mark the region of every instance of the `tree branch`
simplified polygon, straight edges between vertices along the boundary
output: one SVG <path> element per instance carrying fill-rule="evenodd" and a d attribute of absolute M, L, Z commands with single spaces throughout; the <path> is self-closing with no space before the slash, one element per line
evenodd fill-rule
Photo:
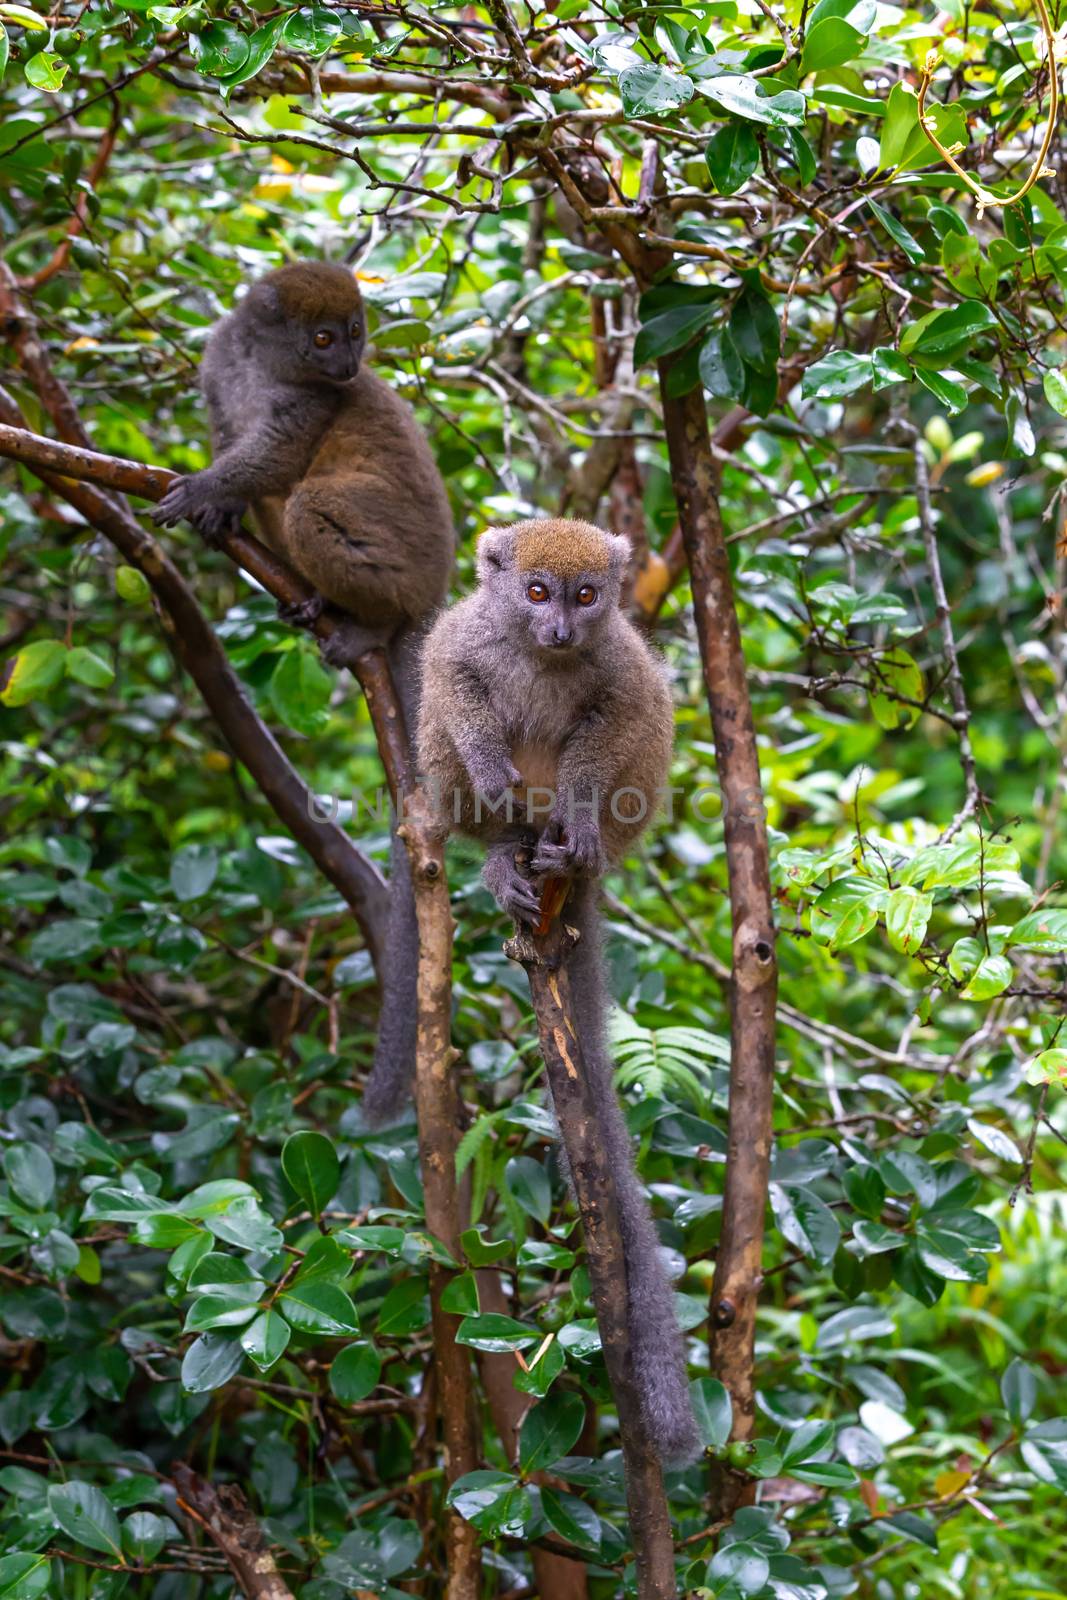
<path fill-rule="evenodd" d="M 110 472 L 108 459 L 86 449 L 62 445 L 26 431 L 19 407 L 0 389 L 0 453 L 32 466 L 43 481 L 119 549 L 126 560 L 144 573 L 159 604 L 162 622 L 174 651 L 188 671 L 230 745 L 284 825 L 351 907 L 376 962 L 380 960 L 387 907 L 387 889 L 381 874 L 335 823 L 316 819 L 314 797 L 254 709 L 186 580 L 157 541 L 135 521 L 119 500 L 73 478 L 134 490 L 133 472 L 139 475 L 136 492 L 158 499 L 173 474 L 129 462 L 117 462 L 118 471 Z"/>
<path fill-rule="evenodd" d="M 240 1488 L 233 1484 L 213 1485 L 197 1475 L 184 1463 L 178 1463 L 172 1473 L 179 1504 L 191 1525 L 205 1531 L 223 1555 L 246 1600 L 296 1600 L 280 1573 L 259 1526 Z"/>
<path fill-rule="evenodd" d="M 711 1300 L 713 1368 L 732 1394 L 735 1436 L 748 1437 L 754 1418 L 754 1334 L 771 1151 L 777 969 L 768 846 L 756 740 L 724 531 L 719 509 L 717 477 L 702 390 L 673 399 L 666 381 L 671 363 L 660 365 L 665 430 L 680 523 L 687 556 L 721 789 L 733 934 L 730 1104 L 722 1221 Z"/>

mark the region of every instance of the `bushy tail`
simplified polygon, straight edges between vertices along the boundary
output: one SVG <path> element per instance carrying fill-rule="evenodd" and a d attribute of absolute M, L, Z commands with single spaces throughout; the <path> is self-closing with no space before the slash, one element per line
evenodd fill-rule
<path fill-rule="evenodd" d="M 382 971 L 378 1039 L 371 1071 L 363 1093 L 362 1107 L 365 1123 L 375 1128 L 396 1120 L 406 1105 L 414 1072 L 417 1031 L 418 930 L 413 889 L 406 847 L 398 835 L 394 816 L 391 832 L 390 857 L 390 901 Z M 409 738 L 413 739 L 418 708 L 421 630 L 405 629 L 394 638 L 388 650 L 391 671 L 404 714 Z"/>
<path fill-rule="evenodd" d="M 596 882 L 578 881 L 562 915 L 579 929 L 581 938 L 569 962 L 571 990 L 584 1067 L 594 1101 L 598 1123 L 616 1179 L 616 1193 L 628 1283 L 629 1331 L 635 1376 L 650 1436 L 664 1464 L 680 1467 L 700 1454 L 701 1444 L 690 1398 L 683 1339 L 675 1315 L 672 1291 L 655 1226 L 635 1170 L 631 1141 L 613 1085 L 613 1068 L 605 1032 L 608 1001 Z"/>

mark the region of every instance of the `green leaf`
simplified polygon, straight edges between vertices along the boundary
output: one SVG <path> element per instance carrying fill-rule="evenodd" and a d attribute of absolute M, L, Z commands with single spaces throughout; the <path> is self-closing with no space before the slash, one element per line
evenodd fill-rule
<path fill-rule="evenodd" d="M 941 373 L 917 367 L 914 373 L 919 382 L 931 392 L 945 408 L 950 416 L 957 415 L 964 410 L 969 402 L 967 391 L 954 381 L 947 378 Z"/>
<path fill-rule="evenodd" d="M 913 373 L 908 362 L 894 350 L 882 347 L 871 353 L 873 388 L 876 392 L 899 381 L 912 381 Z"/>
<path fill-rule="evenodd" d="M 270 60 L 277 46 L 290 14 L 283 13 L 257 29 L 248 37 L 248 53 L 242 66 L 232 73 L 216 75 L 228 98 L 229 91 L 254 77 Z"/>
<path fill-rule="evenodd" d="M 440 1301 L 442 1309 L 460 1317 L 479 1312 L 479 1302 L 477 1281 L 473 1272 L 467 1271 L 452 1278 L 445 1286 L 442 1292 Z"/>
<path fill-rule="evenodd" d="M 738 353 L 748 366 L 761 373 L 776 374 L 780 347 L 780 333 L 778 317 L 768 297 L 753 279 L 749 278 L 733 306 L 730 317 L 730 334 Z"/>
<path fill-rule="evenodd" d="M 47 1593 L 51 1580 L 51 1564 L 48 1556 L 40 1553 L 13 1552 L 0 1557 L 0 1600 L 36 1600 Z"/>
<path fill-rule="evenodd" d="M 143 1565 L 151 1565 L 160 1553 L 168 1539 L 175 1536 L 174 1526 L 169 1519 L 149 1511 L 134 1511 L 123 1523 L 121 1528 L 124 1551 L 135 1561 Z"/>
<path fill-rule="evenodd" d="M 706 1578 L 716 1594 L 726 1596 L 730 1600 L 749 1600 L 766 1591 L 770 1568 L 768 1556 L 742 1539 L 719 1548 L 706 1567 Z M 768 1441 L 759 1441 L 760 1446 Z M 761 1471 L 760 1476 L 769 1475 Z"/>
<path fill-rule="evenodd" d="M 744 392 L 745 380 L 745 370 L 728 328 L 721 328 L 710 335 L 701 348 L 698 365 L 700 380 L 711 395 L 717 398 L 740 400 Z"/>
<path fill-rule="evenodd" d="M 900 337 L 899 347 L 902 354 L 915 357 L 920 356 L 948 359 L 952 354 L 969 352 L 976 336 L 989 329 L 998 327 L 996 316 L 986 304 L 970 300 L 946 310 L 935 311 L 906 326 Z"/>
<path fill-rule="evenodd" d="M 921 946 L 925 937 L 933 905 L 933 897 L 910 887 L 901 887 L 890 892 L 886 905 L 886 922 L 889 941 L 893 948 L 906 954 L 914 954 Z"/>
<path fill-rule="evenodd" d="M 286 46 L 300 53 L 315 57 L 325 54 L 341 35 L 342 29 L 341 21 L 328 5 L 315 4 L 304 7 L 289 17 L 284 26 L 284 38 Z"/>
<path fill-rule="evenodd" d="M 547 1171 L 541 1163 L 529 1156 L 515 1156 L 508 1161 L 505 1168 L 504 1181 L 507 1189 L 525 1213 L 547 1226 L 552 1207 L 551 1184 Z"/>
<path fill-rule="evenodd" d="M 1010 960 L 1002 955 L 988 955 L 983 957 L 974 973 L 961 995 L 965 999 L 980 1001 L 990 999 L 1003 992 L 1012 981 L 1013 969 Z"/>
<path fill-rule="evenodd" d="M 1045 372 L 1043 379 L 1043 389 L 1046 400 L 1059 415 L 1067 417 L 1067 377 L 1060 369 L 1051 369 Z"/>
<path fill-rule="evenodd" d="M 340 1178 L 340 1162 L 332 1143 L 325 1135 L 312 1130 L 301 1130 L 291 1135 L 284 1144 L 281 1157 L 282 1169 L 289 1183 L 317 1219 L 336 1192 Z"/>
<path fill-rule="evenodd" d="M 336 1398 L 345 1404 L 354 1404 L 370 1395 L 379 1383 L 382 1363 L 380 1355 L 373 1343 L 366 1341 L 360 1341 L 349 1345 L 339 1352 L 331 1364 L 329 1372 L 330 1388 Z"/>
<path fill-rule="evenodd" d="M 464 1317 L 456 1334 L 456 1342 L 490 1353 L 504 1353 L 526 1349 L 541 1342 L 542 1335 L 535 1329 L 506 1315 L 494 1313 Z"/>
<path fill-rule="evenodd" d="M 867 202 L 875 216 L 892 239 L 903 251 L 910 261 L 917 263 L 926 260 L 925 252 L 923 248 L 903 224 L 896 219 L 888 210 L 869 197 Z"/>
<path fill-rule="evenodd" d="M 181 1381 L 184 1388 L 192 1393 L 204 1393 L 221 1387 L 232 1378 L 241 1366 L 244 1354 L 241 1345 L 235 1337 L 214 1333 L 206 1333 L 195 1340 L 185 1353 L 181 1368 Z"/>
<path fill-rule="evenodd" d="M 685 76 L 649 62 L 643 62 L 627 68 L 620 74 L 618 82 L 624 110 L 627 116 L 639 118 L 668 114 L 691 99 L 694 91 L 692 80 Z"/>
<path fill-rule="evenodd" d="M 837 880 L 823 891 L 811 908 L 810 923 L 813 937 L 835 949 L 857 942 L 876 926 L 881 902 L 872 892 L 872 885 L 868 879 L 849 876 Z"/>
<path fill-rule="evenodd" d="M 1037 1375 L 1034 1368 L 1018 1358 L 1014 1358 L 1005 1369 L 1000 1382 L 1000 1391 L 1005 1407 L 1014 1426 L 1019 1429 L 1032 1413 L 1037 1399 Z"/>
<path fill-rule="evenodd" d="M 1021 1455 L 1028 1468 L 1043 1482 L 1056 1485 L 1060 1490 L 1067 1490 L 1067 1419 L 1058 1418 L 1037 1425 L 1028 1432 L 1021 1446 Z"/>
<path fill-rule="evenodd" d="M 218 853 L 213 847 L 202 844 L 190 844 L 177 851 L 171 861 L 169 873 L 170 884 L 177 899 L 184 903 L 206 894 L 214 882 L 218 868 Z"/>
<path fill-rule="evenodd" d="M 186 1317 L 185 1332 L 204 1332 L 226 1327 L 240 1327 L 248 1323 L 257 1315 L 258 1303 L 263 1286 L 255 1285 L 255 1292 L 250 1295 L 240 1294 L 205 1294 L 198 1297 Z"/>
<path fill-rule="evenodd" d="M 302 646 L 284 652 L 269 681 L 270 698 L 280 719 L 296 732 L 309 736 L 320 733 L 328 721 L 328 706 L 334 685 L 333 679 L 310 650 Z"/>
<path fill-rule="evenodd" d="M 809 27 L 805 39 L 801 62 L 801 73 L 805 74 L 843 65 L 862 53 L 867 44 L 867 36 L 842 18 L 828 17 Z"/>
<path fill-rule="evenodd" d="M 0 85 L 3 81 L 10 56 L 10 45 L 8 33 L 1 23 L 0 26 Z"/>
<path fill-rule="evenodd" d="M 269 1308 L 258 1315 L 240 1335 L 240 1346 L 258 1368 L 265 1370 L 274 1365 L 286 1351 L 291 1335 L 290 1326 L 283 1317 Z"/>
<path fill-rule="evenodd" d="M 1017 922 L 1008 935 L 1007 946 L 1039 953 L 1061 953 L 1067 951 L 1067 910 L 1048 907 L 1030 913 Z"/>
<path fill-rule="evenodd" d="M 561 1392 L 549 1396 L 531 1408 L 523 1420 L 519 1438 L 519 1456 L 521 1469 L 527 1474 L 545 1469 L 570 1452 L 581 1433 L 585 1418 L 585 1404 L 580 1394 Z"/>
<path fill-rule="evenodd" d="M 871 380 L 871 357 L 842 350 L 829 353 L 804 371 L 802 382 L 802 393 L 805 397 L 834 398 L 846 396 L 867 385 Z"/>
<path fill-rule="evenodd" d="M 541 1510 L 552 1528 L 568 1543 L 580 1549 L 595 1551 L 600 1549 L 602 1541 L 600 1519 L 592 1508 L 576 1497 L 560 1490 L 543 1485 L 540 1494 Z"/>
<path fill-rule="evenodd" d="M 706 148 L 705 154 L 711 178 L 719 192 L 724 195 L 732 195 L 741 189 L 758 167 L 760 153 L 757 137 L 748 123 L 735 119 L 727 123 L 712 136 Z"/>
<path fill-rule="evenodd" d="M 48 32 L 48 23 L 38 14 L 32 8 L 9 2 L 0 5 L 0 15 L 32 32 L 41 31 Z"/>
<path fill-rule="evenodd" d="M 221 78 L 239 71 L 247 59 L 250 47 L 248 36 L 238 27 L 231 23 L 222 21 L 212 21 L 197 34 L 193 34 L 190 39 L 190 47 L 193 58 L 202 74 L 209 77 Z"/>
<path fill-rule="evenodd" d="M 772 1184 L 770 1190 L 772 1208 L 780 1230 L 788 1242 L 807 1256 L 824 1263 L 832 1260 L 841 1241 L 841 1229 L 833 1212 L 812 1190 L 799 1186 Z"/>
<path fill-rule="evenodd" d="M 113 668 L 102 657 L 85 647 L 78 646 L 71 649 L 67 652 L 65 663 L 66 675 L 92 688 L 105 688 L 114 681 L 115 675 Z"/>
<path fill-rule="evenodd" d="M 731 114 L 777 128 L 802 128 L 806 119 L 807 107 L 804 95 L 794 90 L 784 90 L 772 96 L 763 95 L 758 78 L 725 74 L 699 81 L 696 86 L 700 92 L 715 101 Z"/>
<path fill-rule="evenodd" d="M 66 652 L 65 646 L 61 642 L 52 640 L 38 640 L 24 647 L 13 659 L 6 663 L 0 683 L 0 702 L 9 707 L 19 707 L 42 697 L 59 682 L 63 675 Z"/>
<path fill-rule="evenodd" d="M 25 62 L 24 71 L 26 81 L 34 87 L 51 93 L 59 90 L 70 69 L 70 63 L 56 55 L 46 51 L 40 51 Z"/>
<path fill-rule="evenodd" d="M 377 1320 L 377 1331 L 381 1336 L 397 1339 L 405 1337 L 425 1326 L 429 1319 L 429 1307 L 426 1278 L 411 1277 L 394 1284 L 383 1301 Z"/>
<path fill-rule="evenodd" d="M 728 1391 L 718 1379 L 703 1377 L 692 1382 L 689 1387 L 698 1428 L 704 1447 L 718 1451 L 728 1442 L 732 1427 L 732 1402 Z"/>
<path fill-rule="evenodd" d="M 48 1509 L 60 1528 L 78 1543 L 88 1548 L 105 1554 L 115 1561 L 123 1561 L 120 1525 L 113 1509 L 101 1490 L 86 1483 L 75 1481 L 51 1487 L 48 1492 Z"/>
<path fill-rule="evenodd" d="M 56 962 L 71 962 L 100 948 L 100 924 L 97 920 L 88 918 L 71 918 L 54 921 L 35 935 L 30 944 L 30 958 L 36 966 L 44 966 Z"/>
<path fill-rule="evenodd" d="M 30 1143 L 16 1143 L 5 1148 L 2 1157 L 4 1173 L 14 1193 L 32 1211 L 43 1211 L 52 1198 L 55 1188 L 55 1169 L 50 1156 L 38 1146 Z"/>
<path fill-rule="evenodd" d="M 349 1295 L 336 1285 L 326 1281 L 313 1280 L 309 1283 L 295 1283 L 282 1293 L 279 1304 L 287 1319 L 297 1331 L 333 1338 L 356 1334 L 360 1331 L 357 1313 Z"/>
<path fill-rule="evenodd" d="M 708 303 L 675 306 L 651 318 L 640 327 L 634 345 L 634 361 L 636 366 L 644 365 L 682 348 L 690 343 L 700 331 L 708 325 L 715 315 L 715 305 Z"/>
<path fill-rule="evenodd" d="M 1029 1065 L 1026 1072 L 1027 1082 L 1035 1086 L 1045 1083 L 1060 1083 L 1067 1086 L 1067 1048 L 1055 1047 L 1041 1052 Z"/>
<path fill-rule="evenodd" d="M 922 702 L 925 697 L 925 682 L 920 666 L 904 648 L 897 647 L 885 652 L 872 663 L 872 675 L 879 688 L 872 687 L 869 693 L 870 706 L 876 721 L 884 728 L 911 727 L 917 720 L 920 714 L 919 706 L 903 703 L 895 697 L 900 695 L 906 701 Z"/>
<path fill-rule="evenodd" d="M 518 1479 L 511 1474 L 489 1470 L 478 1470 L 460 1477 L 448 1490 L 446 1502 L 488 1538 L 506 1532 L 520 1536 L 531 1508 L 529 1497 Z"/>

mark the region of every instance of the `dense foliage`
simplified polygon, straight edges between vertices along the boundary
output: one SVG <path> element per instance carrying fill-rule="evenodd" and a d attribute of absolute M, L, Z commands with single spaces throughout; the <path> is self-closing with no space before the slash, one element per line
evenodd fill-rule
<path fill-rule="evenodd" d="M 561 0 L 521 6 L 105 4 L 1 8 L 0 238 L 50 351 L 99 450 L 189 470 L 208 460 L 194 370 L 207 330 L 251 275 L 302 255 L 350 259 L 371 308 L 375 367 L 415 403 L 450 489 L 462 542 L 455 592 L 469 587 L 474 536 L 490 521 L 562 509 L 627 527 L 639 550 L 638 603 L 671 668 L 677 713 L 674 809 L 608 889 L 619 1079 L 665 1241 L 674 1251 L 701 1417 L 714 1457 L 754 1476 L 759 1492 L 725 1529 L 710 1525 L 704 1466 L 670 1477 L 682 1589 L 725 1596 L 1050 1596 L 1067 1593 L 1063 1118 L 1067 669 L 1062 613 L 1067 201 L 1058 171 L 1001 211 L 1040 160 L 1050 81 L 1042 14 L 952 0 L 936 12 L 867 0 L 654 4 Z M 10 667 L 0 699 L 0 987 L 2 1596 L 223 1600 L 236 1580 L 175 1503 L 171 1463 L 241 1485 L 300 1600 L 439 1592 L 445 1468 L 435 1433 L 426 1267 L 442 1247 L 425 1231 L 414 1123 L 371 1136 L 358 1112 L 377 1019 L 373 966 L 344 903 L 282 831 L 169 653 L 144 581 L 27 471 L 4 471 L 0 629 Z M 451 1496 L 484 1540 L 485 1593 L 531 1594 L 530 1548 L 545 1539 L 585 1556 L 593 1597 L 633 1588 L 614 1424 L 573 1209 L 557 1159 L 525 986 L 468 845 L 449 853 L 457 932 L 454 1037 L 469 1122 L 458 1155 L 469 1213 L 465 1271 L 448 1290 L 471 1353 L 505 1355 L 529 1404 L 514 1462 L 486 1408 L 483 1472 Z M 707 1364 L 707 1296 L 718 1232 L 727 1104 L 729 909 L 714 752 L 661 425 L 657 360 L 673 393 L 703 385 L 713 420 L 764 777 L 782 976 L 771 1212 L 756 1353 L 755 1442 L 729 1444 L 730 1402 Z M 167 536 L 260 714 L 369 853 L 387 858 L 381 770 L 363 702 L 226 562 L 183 530 Z M 931 130 L 983 189 L 984 205 L 926 138 L 915 95 L 933 47 Z M 33 427 L 50 430 L 38 396 L 8 357 L 0 375 Z M 626 244 L 658 253 L 653 281 L 636 283 Z M 482 1267 L 496 1274 L 505 1307 L 488 1312 Z"/>

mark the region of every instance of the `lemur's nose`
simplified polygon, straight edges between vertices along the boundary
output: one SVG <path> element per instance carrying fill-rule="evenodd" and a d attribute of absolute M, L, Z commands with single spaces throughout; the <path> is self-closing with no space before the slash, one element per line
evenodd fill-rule
<path fill-rule="evenodd" d="M 562 646 L 570 643 L 573 637 L 573 630 L 565 625 L 555 624 L 553 630 L 553 639 L 556 644 Z"/>

